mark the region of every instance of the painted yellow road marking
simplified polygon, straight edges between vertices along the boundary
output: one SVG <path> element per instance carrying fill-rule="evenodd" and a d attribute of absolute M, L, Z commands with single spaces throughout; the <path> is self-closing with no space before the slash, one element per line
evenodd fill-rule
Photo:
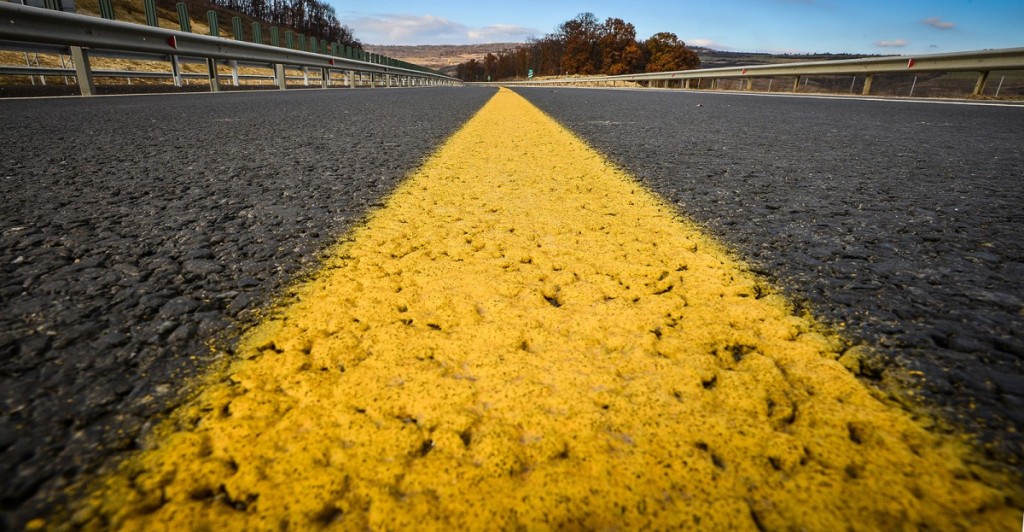
<path fill-rule="evenodd" d="M 1009 525 L 1019 517 L 999 491 L 972 479 L 976 470 L 962 460 L 966 447 L 926 432 L 902 411 L 883 403 L 835 361 L 843 344 L 806 317 L 793 316 L 787 303 L 690 223 L 522 98 L 503 89 L 390 197 L 386 205 L 339 245 L 316 277 L 296 288 L 295 298 L 243 337 L 235 360 L 224 374 L 211 375 L 202 393 L 157 430 L 153 446 L 128 462 L 79 510 L 78 520 L 130 529 L 220 529 L 337 526 L 345 528 L 677 527 L 738 528 L 947 528 Z"/>

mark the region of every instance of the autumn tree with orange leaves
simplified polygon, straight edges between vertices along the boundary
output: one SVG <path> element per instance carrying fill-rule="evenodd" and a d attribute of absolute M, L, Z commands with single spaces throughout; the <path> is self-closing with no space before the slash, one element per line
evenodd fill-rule
<path fill-rule="evenodd" d="M 537 76 L 606 74 L 611 75 L 682 70 L 700 67 L 700 59 L 675 34 L 666 32 L 658 33 L 643 42 L 637 41 L 635 26 L 618 18 L 607 18 L 603 23 L 592 13 L 583 13 L 559 25 L 555 32 L 538 39 L 532 39 L 523 46 L 488 55 L 483 61 L 471 60 L 458 66 L 456 76 L 465 81 L 524 79 L 531 70 Z"/>
<path fill-rule="evenodd" d="M 645 41 L 644 46 L 648 55 L 645 72 L 661 72 L 699 68 L 700 60 L 694 52 L 686 47 L 684 42 L 678 39 L 676 34 L 668 32 L 662 32 L 656 34 Z"/>
<path fill-rule="evenodd" d="M 633 25 L 617 18 L 608 18 L 604 23 L 598 45 L 601 52 L 601 72 L 610 75 L 626 74 L 641 71 L 644 67 L 644 53 L 636 39 L 636 33 Z"/>

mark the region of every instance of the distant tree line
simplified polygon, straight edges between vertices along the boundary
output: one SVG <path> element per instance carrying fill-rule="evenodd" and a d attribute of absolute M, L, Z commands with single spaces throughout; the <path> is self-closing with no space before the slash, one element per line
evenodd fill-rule
<path fill-rule="evenodd" d="M 537 76 L 606 74 L 612 75 L 692 69 L 700 66 L 700 58 L 673 33 L 661 32 L 642 42 L 637 40 L 635 26 L 618 18 L 608 18 L 602 24 L 593 13 L 584 13 L 559 25 L 555 32 L 538 39 L 532 39 L 522 46 L 494 54 L 487 54 L 482 61 L 473 59 L 457 66 L 456 76 L 465 81 L 497 81 L 509 79 L 525 79 L 530 70 Z"/>
<path fill-rule="evenodd" d="M 300 33 L 333 42 L 339 42 L 344 45 L 361 49 L 362 45 L 354 36 L 353 30 L 339 21 L 335 9 L 324 0 L 209 0 L 212 4 L 236 11 L 251 18 L 265 21 L 269 24 L 288 27 Z"/>

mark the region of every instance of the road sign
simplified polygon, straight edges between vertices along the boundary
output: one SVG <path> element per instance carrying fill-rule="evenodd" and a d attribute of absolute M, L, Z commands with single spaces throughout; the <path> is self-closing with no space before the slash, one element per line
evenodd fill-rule
<path fill-rule="evenodd" d="M 529 69 L 528 72 L 528 79 L 532 79 L 534 75 L 533 73 L 533 69 Z"/>

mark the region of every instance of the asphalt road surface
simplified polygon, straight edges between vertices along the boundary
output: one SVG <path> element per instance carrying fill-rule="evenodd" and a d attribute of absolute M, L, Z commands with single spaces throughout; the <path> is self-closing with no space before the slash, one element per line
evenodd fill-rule
<path fill-rule="evenodd" d="M 293 278 L 315 263 L 319 252 L 347 230 L 495 93 L 494 89 L 421 89 L 368 91 L 305 91 L 0 101 L 0 265 L 0 478 L 0 528 L 17 528 L 61 499 L 63 488 L 96 471 L 104 461 L 136 446 L 140 430 L 184 397 L 183 380 L 211 362 L 210 338 L 230 338 L 231 325 L 248 323 Z"/>
<path fill-rule="evenodd" d="M 231 333 L 254 319 L 289 282 L 313 266 L 321 253 L 494 94 L 494 89 L 421 89 L 384 91 L 301 91 L 0 102 L 0 193 L 3 199 L 0 215 L 0 401 L 1 527 L 17 528 L 62 498 L 64 490 L 133 448 L 154 418 L 172 409 L 189 392 L 179 383 L 212 362 L 210 339 L 230 343 Z M 1024 160 L 1024 110 L 911 103 L 681 93 L 550 89 L 516 90 L 706 227 L 790 296 L 850 339 L 878 350 L 860 362 L 858 372 L 907 401 L 939 408 L 950 428 L 978 432 L 990 457 L 1019 472 L 1024 442 L 1024 315 L 1024 211 L 1020 183 Z"/>
<path fill-rule="evenodd" d="M 978 434 L 987 455 L 1020 471 L 1024 449 L 1024 109 L 931 103 L 756 96 L 729 94 L 552 89 L 516 90 L 702 224 L 802 305 L 853 340 L 880 350 L 861 367 L 861 375 L 878 381 L 904 401 L 936 408 L 960 430 Z"/>

